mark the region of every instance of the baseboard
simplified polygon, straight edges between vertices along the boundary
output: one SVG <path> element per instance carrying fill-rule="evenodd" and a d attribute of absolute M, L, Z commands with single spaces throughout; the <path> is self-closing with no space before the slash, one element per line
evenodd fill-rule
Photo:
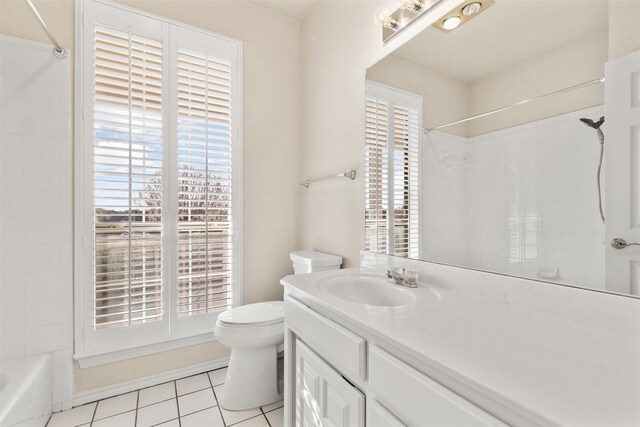
<path fill-rule="evenodd" d="M 78 393 L 74 396 L 73 403 L 74 407 L 88 403 L 122 394 L 170 381 L 197 374 L 225 367 L 228 365 L 229 357 L 201 363 L 164 372 L 120 383 L 94 389 Z"/>

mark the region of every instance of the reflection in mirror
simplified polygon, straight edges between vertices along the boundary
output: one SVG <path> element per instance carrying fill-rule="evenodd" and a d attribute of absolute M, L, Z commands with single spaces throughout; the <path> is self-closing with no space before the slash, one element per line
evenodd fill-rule
<path fill-rule="evenodd" d="M 614 238 L 640 243 L 640 0 L 552 0 L 498 0 L 480 16 L 448 32 L 431 26 L 367 70 L 365 161 L 365 250 L 630 295 L 640 296 L 640 246 L 611 247 Z"/>

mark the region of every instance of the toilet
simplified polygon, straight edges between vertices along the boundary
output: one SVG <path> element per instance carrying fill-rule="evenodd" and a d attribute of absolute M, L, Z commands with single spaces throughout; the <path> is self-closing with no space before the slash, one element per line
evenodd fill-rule
<path fill-rule="evenodd" d="M 284 303 L 280 301 L 270 301 L 234 307 L 220 314 L 214 329 L 217 340 L 222 344 L 231 348 L 231 354 L 224 387 L 219 399 L 221 407 L 230 410 L 244 410 L 261 406 L 278 401 L 283 397 L 278 387 L 278 371 L 277 367 L 278 351 L 284 340 Z M 294 251 L 290 255 L 295 274 L 301 274 L 339 269 L 342 263 L 342 257 L 315 251 Z"/>

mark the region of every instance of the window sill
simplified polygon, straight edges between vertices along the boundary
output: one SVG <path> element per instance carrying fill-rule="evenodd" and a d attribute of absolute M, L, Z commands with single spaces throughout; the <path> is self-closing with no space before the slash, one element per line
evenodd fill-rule
<path fill-rule="evenodd" d="M 87 368 L 149 355 L 165 351 L 216 341 L 214 332 L 202 334 L 183 338 L 178 338 L 141 346 L 97 353 L 83 354 L 74 354 L 73 358 L 76 360 L 81 368 Z"/>

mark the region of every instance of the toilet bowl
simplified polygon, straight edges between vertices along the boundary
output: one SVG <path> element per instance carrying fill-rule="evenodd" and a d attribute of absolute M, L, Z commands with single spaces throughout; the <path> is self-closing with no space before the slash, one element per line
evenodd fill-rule
<path fill-rule="evenodd" d="M 232 308 L 220 314 L 215 327 L 215 335 L 219 342 L 231 348 L 231 354 L 224 387 L 219 399 L 222 407 L 229 410 L 243 410 L 265 405 L 280 400 L 282 395 L 278 390 L 277 367 L 277 347 L 284 342 L 284 306 L 282 301 L 271 301 Z"/>
<path fill-rule="evenodd" d="M 278 347 L 284 340 L 284 303 L 280 301 L 272 301 L 235 307 L 220 314 L 214 329 L 217 340 L 222 344 L 231 348 L 231 354 L 225 382 L 219 401 L 221 407 L 230 410 L 244 410 L 261 406 L 280 400 L 282 396 L 278 389 L 277 359 Z M 290 254 L 295 274 L 302 274 L 328 270 L 339 269 L 342 263 L 342 257 L 315 251 L 297 251 Z"/>

